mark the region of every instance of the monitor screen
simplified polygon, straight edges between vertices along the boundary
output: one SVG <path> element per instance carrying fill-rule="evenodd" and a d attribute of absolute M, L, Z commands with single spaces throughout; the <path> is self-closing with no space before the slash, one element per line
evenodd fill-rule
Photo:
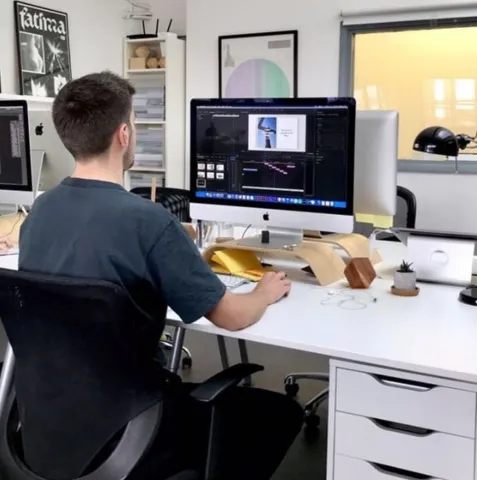
<path fill-rule="evenodd" d="M 5 190 L 14 190 L 31 191 L 32 187 L 28 119 L 27 104 L 23 101 L 0 101 L 0 189 Z"/>
<path fill-rule="evenodd" d="M 193 201 L 201 203 L 221 203 L 243 206 L 257 205 L 269 208 L 309 210 L 348 214 L 352 213 L 353 193 L 354 138 L 356 108 L 354 100 L 341 98 L 318 99 L 303 99 L 193 100 L 191 116 L 191 186 Z"/>

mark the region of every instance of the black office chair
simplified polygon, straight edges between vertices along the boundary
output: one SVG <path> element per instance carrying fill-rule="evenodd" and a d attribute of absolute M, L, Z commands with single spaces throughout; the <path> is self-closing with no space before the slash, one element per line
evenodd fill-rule
<path fill-rule="evenodd" d="M 14 386 L 0 421 L 0 479 L 5 480 L 119 480 L 145 478 L 139 474 L 151 447 L 155 441 L 154 456 L 165 454 L 164 471 L 154 472 L 154 480 L 202 480 L 210 478 L 214 461 L 214 422 L 216 406 L 229 388 L 236 385 L 246 377 L 264 368 L 257 365 L 237 365 L 213 377 L 193 390 L 191 395 L 194 400 L 210 406 L 211 424 L 208 449 L 204 444 L 203 464 L 194 471 L 189 466 L 171 463 L 174 456 L 166 440 L 158 453 L 157 445 L 174 390 L 180 379 L 151 362 L 155 349 L 156 323 L 136 308 L 120 288 L 107 282 L 70 279 L 0 269 L 0 315 L 15 356 Z M 153 340 L 145 345 L 144 338 Z"/>
<path fill-rule="evenodd" d="M 397 201 L 396 214 L 392 225 L 410 228 L 415 228 L 417 212 L 417 201 L 415 195 L 405 187 L 397 186 Z M 320 392 L 305 404 L 305 423 L 306 427 L 305 432 L 313 434 L 320 425 L 320 419 L 316 412 L 319 406 L 328 398 L 329 392 L 327 388 Z M 298 394 L 299 388 L 297 381 L 305 379 L 329 382 L 329 374 L 325 372 L 307 372 L 305 373 L 290 373 L 285 379 L 285 391 L 289 396 L 294 397 Z M 360 224 L 355 222 L 355 232 L 369 237 L 375 229 L 374 225 L 366 224 Z M 377 234 L 377 239 L 381 240 L 398 241 L 397 237 L 385 233 Z"/>
<path fill-rule="evenodd" d="M 394 226 L 398 227 L 415 228 L 416 224 L 417 210 L 417 201 L 415 196 L 411 190 L 401 186 L 397 186 L 397 195 L 398 199 L 397 204 L 397 210 L 396 215 L 394 218 Z"/>

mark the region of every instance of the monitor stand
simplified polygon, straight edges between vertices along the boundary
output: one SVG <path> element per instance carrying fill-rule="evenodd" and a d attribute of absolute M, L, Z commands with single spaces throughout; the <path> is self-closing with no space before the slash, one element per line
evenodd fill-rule
<path fill-rule="evenodd" d="M 36 197 L 40 189 L 40 183 L 44 160 L 45 156 L 45 152 L 42 150 L 31 150 L 31 156 L 32 178 L 32 184 L 34 195 L 34 200 Z"/>
<path fill-rule="evenodd" d="M 274 249 L 291 249 L 298 246 L 303 242 L 304 236 L 303 230 L 279 229 L 267 228 L 269 229 L 264 230 L 269 232 L 269 243 L 262 243 L 263 234 L 260 236 L 245 238 L 237 241 L 237 245 L 248 247 L 262 247 Z"/>

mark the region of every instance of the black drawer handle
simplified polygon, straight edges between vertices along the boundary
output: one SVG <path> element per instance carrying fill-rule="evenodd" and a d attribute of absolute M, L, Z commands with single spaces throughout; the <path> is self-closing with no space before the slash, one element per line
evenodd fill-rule
<path fill-rule="evenodd" d="M 422 437 L 426 437 L 431 435 L 436 432 L 432 430 L 408 425 L 395 422 L 387 421 L 376 419 L 370 419 L 375 425 L 384 430 L 401 433 Z"/>
<path fill-rule="evenodd" d="M 413 382 L 406 380 L 383 376 L 373 375 L 374 378 L 380 383 L 385 386 L 404 389 L 410 390 L 418 392 L 427 392 L 431 390 L 436 387 L 434 385 L 421 382 Z"/>
<path fill-rule="evenodd" d="M 391 475 L 399 477 L 402 477 L 403 480 L 432 480 L 434 477 L 427 475 L 412 472 L 405 470 L 374 463 L 369 462 L 371 466 L 381 473 L 385 475 Z"/>

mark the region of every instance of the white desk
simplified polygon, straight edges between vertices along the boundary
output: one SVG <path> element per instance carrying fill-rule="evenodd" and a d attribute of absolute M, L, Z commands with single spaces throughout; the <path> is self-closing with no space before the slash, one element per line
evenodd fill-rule
<path fill-rule="evenodd" d="M 352 311 L 334 306 L 319 304 L 335 287 L 317 287 L 312 278 L 295 270 L 287 271 L 293 282 L 290 296 L 269 308 L 262 319 L 257 324 L 238 332 L 230 332 L 217 328 L 204 319 L 190 325 L 184 325 L 173 311 L 168 311 L 168 323 L 192 330 L 299 350 L 352 361 L 368 363 L 433 375 L 448 377 L 477 383 L 477 308 L 461 304 L 457 300 L 459 288 L 440 285 L 424 285 L 419 296 L 414 298 L 404 298 L 393 296 L 389 292 L 392 281 L 392 268 L 378 268 L 378 273 L 384 279 L 376 279 L 370 290 L 378 302 L 372 303 L 366 293 L 357 291 L 356 296 L 369 304 L 366 309 Z M 398 265 L 404 255 L 405 248 L 402 244 L 391 242 L 377 242 L 387 264 Z M 235 291 L 247 291 L 247 286 Z"/>
<path fill-rule="evenodd" d="M 347 310 L 335 305 L 323 306 L 321 302 L 334 287 L 316 287 L 313 279 L 295 268 L 288 271 L 293 283 L 290 296 L 269 308 L 261 321 L 248 329 L 238 332 L 225 332 L 203 319 L 191 325 L 184 325 L 173 312 L 168 312 L 168 323 L 187 329 L 315 353 L 331 357 L 328 465 L 328 480 L 394 480 L 400 478 L 420 478 L 416 474 L 426 475 L 435 480 L 477 480 L 476 460 L 477 360 L 477 308 L 461 304 L 457 299 L 459 288 L 439 285 L 422 285 L 420 296 L 413 298 L 396 297 L 388 293 L 392 282 L 392 269 L 378 268 L 379 278 L 372 284 L 371 292 L 378 302 L 372 303 L 368 294 L 359 291 L 354 294 L 368 305 L 362 310 Z M 379 246 L 386 263 L 396 266 L 404 255 L 404 245 L 382 241 Z M 424 429 L 409 434 L 381 421 L 389 421 Z M 16 268 L 15 257 L 0 257 L 0 267 Z M 398 468 L 397 473 L 387 467 Z"/>

